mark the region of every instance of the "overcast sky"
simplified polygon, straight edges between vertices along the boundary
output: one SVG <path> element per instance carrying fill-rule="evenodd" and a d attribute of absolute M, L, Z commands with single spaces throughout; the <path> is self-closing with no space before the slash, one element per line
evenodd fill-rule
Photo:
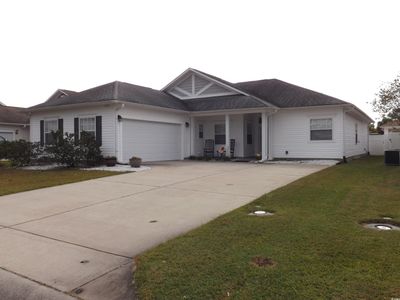
<path fill-rule="evenodd" d="M 159 89 L 189 67 L 194 67 L 232 82 L 271 78 L 276 78 L 337 97 L 355 104 L 375 118 L 369 103 L 382 84 L 395 78 L 400 72 L 400 1 L 336 1 L 238 1 L 230 0 L 172 1 L 144 1 L 34 0 L 0 1 L 0 100 L 8 105 L 28 107 L 44 101 L 58 88 L 69 89 L 79 91 L 112 81 L 118 80 Z"/>

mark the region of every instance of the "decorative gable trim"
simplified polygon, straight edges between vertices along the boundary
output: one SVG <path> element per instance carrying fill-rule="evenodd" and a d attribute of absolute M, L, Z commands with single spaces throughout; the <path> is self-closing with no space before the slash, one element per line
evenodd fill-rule
<path fill-rule="evenodd" d="M 180 99 L 208 98 L 209 97 L 224 96 L 241 94 L 246 95 L 246 94 L 219 81 L 209 77 L 194 70 L 189 68 L 170 83 L 165 87 L 162 90 Z"/>

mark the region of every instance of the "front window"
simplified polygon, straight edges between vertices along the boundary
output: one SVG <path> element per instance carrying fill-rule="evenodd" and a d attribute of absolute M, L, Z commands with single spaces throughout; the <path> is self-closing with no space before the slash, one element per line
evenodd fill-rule
<path fill-rule="evenodd" d="M 311 119 L 310 122 L 310 140 L 313 141 L 333 140 L 332 120 L 331 117 L 326 119 Z"/>
<path fill-rule="evenodd" d="M 198 130 L 199 129 L 198 135 L 199 139 L 203 139 L 204 135 L 204 129 L 202 124 L 199 124 Z"/>
<path fill-rule="evenodd" d="M 46 145 L 50 145 L 55 143 L 54 134 L 58 129 L 58 120 L 45 120 L 44 123 L 44 133 L 45 143 Z"/>
<path fill-rule="evenodd" d="M 252 143 L 253 145 L 253 132 L 252 123 L 247 123 L 246 134 L 247 132 L 247 144 L 251 145 Z"/>
<path fill-rule="evenodd" d="M 220 145 L 225 144 L 226 140 L 225 135 L 225 124 L 215 124 L 214 128 L 215 130 L 215 144 L 219 144 Z"/>
<path fill-rule="evenodd" d="M 80 118 L 79 122 L 80 134 L 83 132 L 85 132 L 94 137 L 95 137 L 96 134 L 95 117 L 88 117 L 84 118 Z"/>

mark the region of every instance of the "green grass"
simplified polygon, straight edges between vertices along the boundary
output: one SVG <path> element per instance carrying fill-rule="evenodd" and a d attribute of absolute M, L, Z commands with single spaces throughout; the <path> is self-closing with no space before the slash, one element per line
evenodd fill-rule
<path fill-rule="evenodd" d="M 108 176 L 117 174 L 115 172 L 97 171 L 87 171 L 75 169 L 61 169 L 41 171 L 26 170 L 4 167 L 0 167 L 0 196 L 20 192 L 36 189 L 81 181 Z"/>
<path fill-rule="evenodd" d="M 400 222 L 400 167 L 384 167 L 382 157 L 374 157 L 336 166 L 311 175 L 270 193 L 193 231 L 163 244 L 138 257 L 135 279 L 140 299 L 355 299 L 387 299 L 400 296 L 400 231 L 383 232 L 364 228 L 358 223 L 362 220 L 378 218 L 387 214 Z M 270 217 L 260 217 L 248 216 L 248 212 L 254 209 L 257 204 L 268 210 L 275 210 L 276 214 Z M 272 267 L 258 267 L 250 262 L 254 256 L 268 257 L 277 264 Z"/>

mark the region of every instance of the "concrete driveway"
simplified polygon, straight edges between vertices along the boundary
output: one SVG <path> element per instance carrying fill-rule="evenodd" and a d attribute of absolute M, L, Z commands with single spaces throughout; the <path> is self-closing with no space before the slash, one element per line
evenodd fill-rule
<path fill-rule="evenodd" d="M 0 197 L 0 299 L 72 299 L 76 297 L 84 299 L 126 299 L 134 297 L 131 286 L 132 258 L 143 251 L 207 222 L 218 216 L 243 205 L 265 193 L 324 168 L 316 165 L 278 165 L 218 162 L 200 162 L 185 161 L 154 164 L 150 171 L 120 175 Z"/>

